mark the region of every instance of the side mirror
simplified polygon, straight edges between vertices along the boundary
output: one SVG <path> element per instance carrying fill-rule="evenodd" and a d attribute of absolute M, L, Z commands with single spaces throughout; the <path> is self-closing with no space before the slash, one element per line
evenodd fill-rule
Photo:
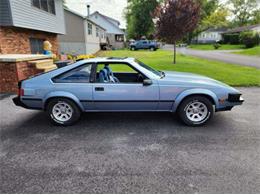
<path fill-rule="evenodd" d="M 153 84 L 152 80 L 148 79 L 144 79 L 146 80 L 143 80 L 143 84 L 144 86 L 148 86 Z"/>

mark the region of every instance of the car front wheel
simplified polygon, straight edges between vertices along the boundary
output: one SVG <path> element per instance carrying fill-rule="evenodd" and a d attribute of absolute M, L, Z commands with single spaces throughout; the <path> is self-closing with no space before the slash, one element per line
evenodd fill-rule
<path fill-rule="evenodd" d="M 179 116 L 183 122 L 187 125 L 192 126 L 200 126 L 205 124 L 212 118 L 214 109 L 212 104 L 210 100 L 207 98 L 203 96 L 192 96 L 187 98 L 179 105 L 178 112 Z"/>
<path fill-rule="evenodd" d="M 47 110 L 49 116 L 52 122 L 57 125 L 68 126 L 73 124 L 79 120 L 81 113 L 81 112 L 77 105 L 72 101 L 68 99 L 62 98 L 57 98 L 53 99 L 48 103 Z"/>

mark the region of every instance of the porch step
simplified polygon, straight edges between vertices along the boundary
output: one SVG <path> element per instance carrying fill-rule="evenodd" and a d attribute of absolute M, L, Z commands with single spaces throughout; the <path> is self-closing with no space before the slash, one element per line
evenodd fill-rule
<path fill-rule="evenodd" d="M 54 63 L 53 65 L 53 60 L 51 59 L 46 59 L 44 60 L 39 60 L 29 61 L 30 64 L 35 66 L 36 68 L 44 71 L 45 72 L 58 68 L 57 67 Z"/>

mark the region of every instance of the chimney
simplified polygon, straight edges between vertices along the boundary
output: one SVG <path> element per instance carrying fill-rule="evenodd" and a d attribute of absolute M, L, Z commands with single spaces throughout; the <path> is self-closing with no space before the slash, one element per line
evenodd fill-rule
<path fill-rule="evenodd" d="M 87 17 L 91 16 L 90 15 L 90 5 L 87 5 Z"/>

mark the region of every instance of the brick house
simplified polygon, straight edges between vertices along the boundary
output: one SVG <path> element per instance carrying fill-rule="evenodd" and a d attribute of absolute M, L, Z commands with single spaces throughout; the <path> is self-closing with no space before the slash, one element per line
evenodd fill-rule
<path fill-rule="evenodd" d="M 45 39 L 51 42 L 52 46 L 53 53 L 58 53 L 58 43 L 57 34 L 65 34 L 65 27 L 63 5 L 62 0 L 22 0 L 24 1 L 16 0 L 1 0 L 0 3 L 0 54 L 35 54 L 43 52 L 43 42 Z"/>
<path fill-rule="evenodd" d="M 0 0 L 0 93 L 12 92 L 16 92 L 17 88 L 17 82 L 35 74 L 55 68 L 52 57 L 44 55 L 34 55 L 43 53 L 43 41 L 48 40 L 52 45 L 52 51 L 54 54 L 58 54 L 58 34 L 65 34 L 65 28 L 63 4 L 62 0 Z"/>

